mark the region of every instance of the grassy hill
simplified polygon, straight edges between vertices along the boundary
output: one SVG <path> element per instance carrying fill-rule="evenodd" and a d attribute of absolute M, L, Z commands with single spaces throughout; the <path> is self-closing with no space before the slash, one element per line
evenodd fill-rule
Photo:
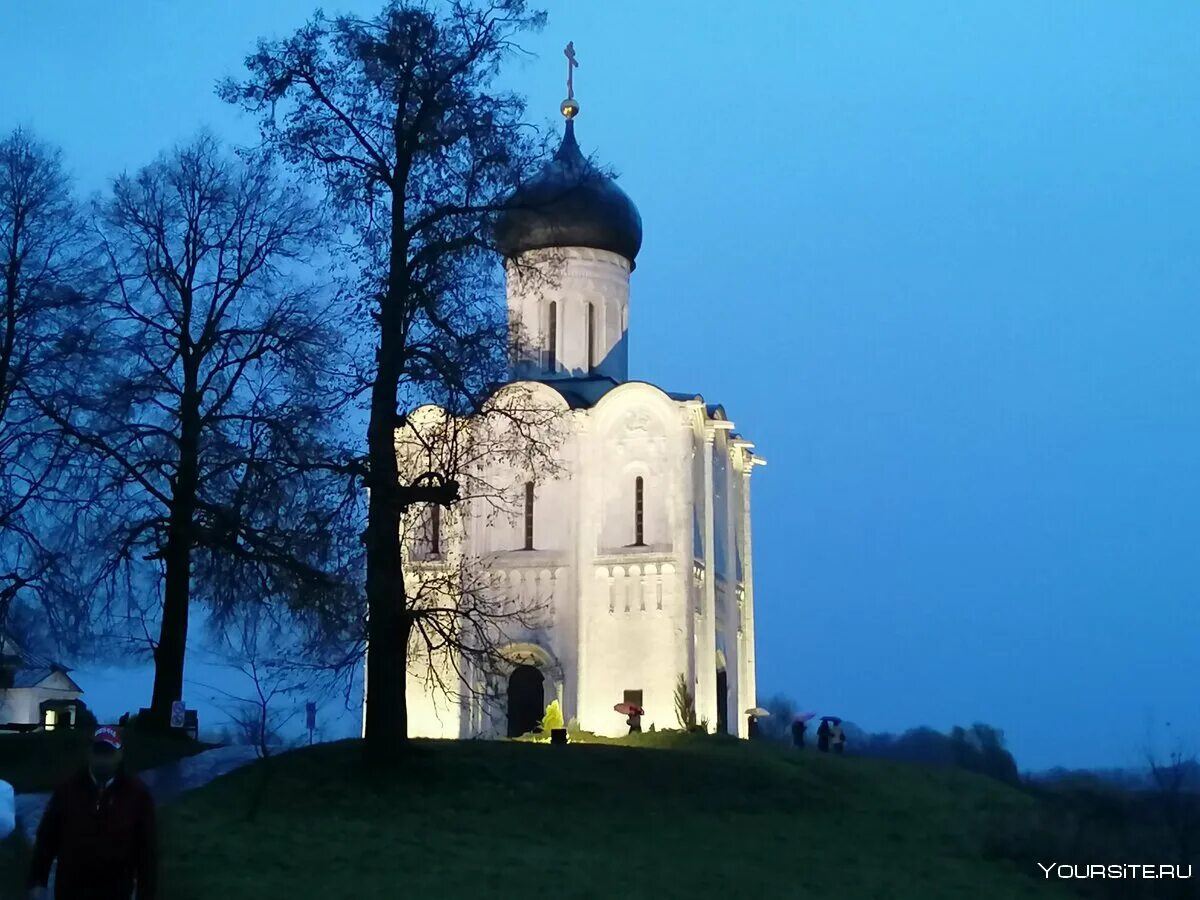
<path fill-rule="evenodd" d="M 347 741 L 291 752 L 273 760 L 264 791 L 262 763 L 234 773 L 184 798 L 167 812 L 163 826 L 165 898 L 184 900 L 282 897 L 393 898 L 399 896 L 472 897 L 669 897 L 956 898 L 1065 897 L 1059 888 L 1003 862 L 986 861 L 983 849 L 991 828 L 1033 815 L 1034 801 L 999 784 L 960 772 L 780 750 L 731 740 L 659 733 L 616 745 L 553 746 L 518 742 L 416 742 L 398 776 L 379 778 L 359 769 L 359 742 Z M 246 815 L 258 796 L 262 807 L 253 822 Z"/>

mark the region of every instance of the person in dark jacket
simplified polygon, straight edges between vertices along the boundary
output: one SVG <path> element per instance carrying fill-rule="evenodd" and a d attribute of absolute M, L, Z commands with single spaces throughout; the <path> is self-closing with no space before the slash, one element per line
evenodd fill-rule
<path fill-rule="evenodd" d="M 828 720 L 823 718 L 817 730 L 817 749 L 821 752 L 828 752 L 829 748 L 832 731 Z"/>
<path fill-rule="evenodd" d="M 43 898 L 53 860 L 58 859 L 54 900 L 131 900 L 136 885 L 136 900 L 154 900 L 156 887 L 156 830 L 154 801 L 148 789 L 134 776 L 124 771 L 122 740 L 117 728 L 102 725 L 95 732 L 87 764 L 53 792 L 38 829 L 28 883 L 31 898 Z"/>
<path fill-rule="evenodd" d="M 806 724 L 804 720 L 798 718 L 793 721 L 791 728 L 791 733 L 794 746 L 798 749 L 804 748 L 804 742 L 806 731 Z"/>

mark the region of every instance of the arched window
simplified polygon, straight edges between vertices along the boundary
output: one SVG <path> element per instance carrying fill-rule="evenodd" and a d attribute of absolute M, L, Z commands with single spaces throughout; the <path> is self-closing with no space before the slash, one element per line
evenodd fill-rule
<path fill-rule="evenodd" d="M 591 373 L 595 370 L 595 352 L 596 346 L 595 325 L 595 313 L 594 304 L 589 302 L 587 306 L 587 360 L 588 372 Z"/>
<path fill-rule="evenodd" d="M 547 369 L 552 373 L 556 371 L 557 365 L 557 303 L 552 300 L 549 304 L 548 338 L 547 361 Z"/>
<path fill-rule="evenodd" d="M 534 550 L 534 483 L 531 481 L 525 483 L 524 539 L 524 550 Z"/>
<path fill-rule="evenodd" d="M 635 484 L 635 546 L 644 546 L 644 482 L 643 477 L 637 476 Z"/>
<path fill-rule="evenodd" d="M 440 511 L 441 507 L 436 503 L 431 506 L 430 515 L 430 554 L 435 557 L 441 555 L 440 544 L 440 536 L 441 520 Z"/>

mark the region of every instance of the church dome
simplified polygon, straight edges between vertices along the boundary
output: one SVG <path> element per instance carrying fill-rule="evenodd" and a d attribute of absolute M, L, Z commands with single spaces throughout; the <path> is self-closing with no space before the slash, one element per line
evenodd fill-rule
<path fill-rule="evenodd" d="M 531 250 L 565 247 L 585 247 L 613 252 L 629 260 L 633 266 L 642 241 L 641 217 L 634 203 L 616 183 L 593 166 L 583 155 L 575 138 L 573 115 L 577 108 L 570 109 L 564 102 L 564 113 L 568 113 L 563 141 L 557 152 L 537 176 L 520 187 L 510 199 L 496 226 L 495 235 L 498 249 L 505 257 L 512 258 Z"/>

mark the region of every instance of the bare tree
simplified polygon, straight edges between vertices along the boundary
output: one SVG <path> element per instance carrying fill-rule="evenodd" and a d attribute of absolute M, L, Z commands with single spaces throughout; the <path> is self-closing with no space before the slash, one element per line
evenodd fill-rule
<path fill-rule="evenodd" d="M 217 637 L 217 650 L 212 657 L 241 676 L 241 687 L 233 691 L 200 682 L 192 683 L 213 691 L 216 702 L 229 717 L 240 741 L 254 747 L 260 759 L 269 758 L 275 748 L 283 743 L 282 731 L 299 713 L 295 697 L 311 694 L 324 673 L 320 667 L 306 665 L 300 660 L 292 630 L 275 621 L 265 607 L 254 607 L 244 611 L 223 627 Z"/>
<path fill-rule="evenodd" d="M 40 378 L 62 365 L 62 339 L 86 322 L 90 310 L 81 296 L 69 289 L 84 269 L 83 222 L 58 151 L 18 128 L 0 142 L 0 378 L 0 641 L 14 602 L 40 606 L 47 628 L 57 639 L 76 634 L 83 606 L 69 602 L 69 594 L 54 591 L 51 576 L 60 572 L 64 559 L 60 539 L 70 534 L 71 490 L 65 490 L 65 463 L 70 447 L 45 419 L 30 394 Z"/>
<path fill-rule="evenodd" d="M 545 21 L 522 0 L 426 2 L 422 0 L 391 0 L 374 18 L 326 18 L 319 13 L 294 35 L 282 41 L 264 42 L 247 58 L 248 78 L 222 86 L 223 97 L 260 115 L 265 144 L 322 184 L 340 220 L 358 275 L 347 290 L 362 323 L 368 327 L 371 365 L 358 375 L 367 418 L 366 448 L 352 468 L 367 490 L 365 531 L 369 687 L 366 702 L 366 754 L 371 763 L 393 765 L 408 736 L 405 685 L 409 649 L 419 618 L 436 633 L 435 616 L 418 614 L 419 602 L 409 595 L 402 548 L 403 523 L 408 510 L 430 502 L 449 508 L 461 498 L 460 471 L 431 467 L 410 480 L 397 463 L 396 433 L 413 409 L 431 402 L 460 416 L 478 412 L 506 373 L 508 345 L 498 263 L 490 239 L 493 218 L 542 150 L 523 127 L 524 101 L 493 86 L 500 67 L 519 50 L 516 37 Z"/>
<path fill-rule="evenodd" d="M 254 820 L 261 808 L 274 773 L 273 757 L 277 749 L 287 744 L 282 731 L 300 714 L 299 698 L 324 697 L 332 691 L 334 680 L 329 669 L 307 660 L 304 632 L 287 614 L 268 606 L 249 606 L 228 617 L 215 635 L 217 647 L 216 660 L 239 674 L 241 687 L 231 690 L 194 682 L 212 691 L 219 706 L 229 717 L 238 740 L 253 747 L 261 763 L 258 782 L 247 807 L 247 819 Z"/>
<path fill-rule="evenodd" d="M 1192 864 L 1200 839 L 1200 758 L 1194 750 L 1187 749 L 1182 741 L 1176 741 L 1173 747 L 1164 754 L 1147 748 L 1146 756 L 1150 777 L 1149 796 L 1174 847 L 1177 865 L 1186 866 Z"/>
<path fill-rule="evenodd" d="M 321 234 L 320 220 L 302 192 L 280 180 L 265 157 L 231 158 L 211 136 L 203 135 L 134 174 L 119 177 L 95 216 L 105 274 L 93 297 L 103 323 L 77 342 L 79 365 L 64 367 L 42 389 L 42 410 L 70 439 L 98 459 L 104 483 L 95 528 L 106 551 L 101 569 L 107 611 L 143 617 L 155 665 L 151 723 L 167 728 L 172 702 L 181 698 L 192 599 L 199 599 L 219 615 L 239 602 L 330 602 L 343 588 L 336 574 L 351 563 L 336 544 L 342 532 L 325 511 L 330 486 L 302 464 L 314 450 L 328 412 L 323 372 L 338 351 L 305 267 Z M 127 609 L 115 607 L 122 587 Z"/>

